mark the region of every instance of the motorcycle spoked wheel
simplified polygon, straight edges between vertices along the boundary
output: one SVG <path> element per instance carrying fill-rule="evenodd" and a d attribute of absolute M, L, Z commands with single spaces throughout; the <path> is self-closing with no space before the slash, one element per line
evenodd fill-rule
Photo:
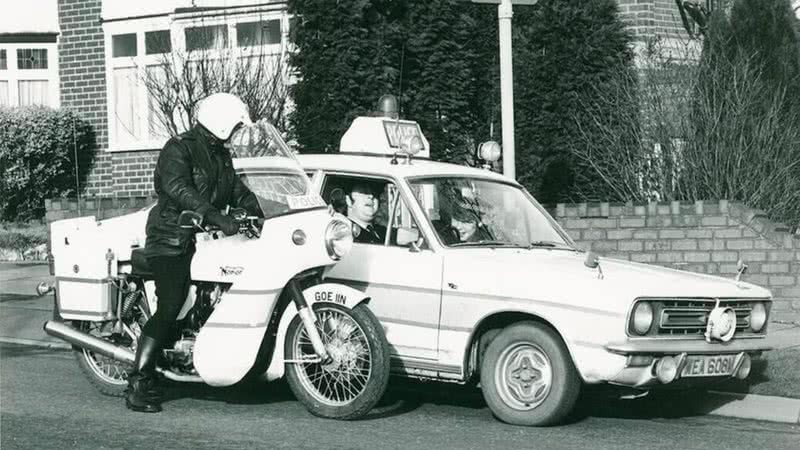
<path fill-rule="evenodd" d="M 125 392 L 128 385 L 128 372 L 132 369 L 130 365 L 73 345 L 73 354 L 81 370 L 95 388 L 101 393 L 108 396 L 119 397 L 125 396 Z M 136 337 L 126 336 L 130 341 L 126 347 L 135 353 L 138 338 L 144 325 L 149 317 L 147 312 L 144 295 L 140 295 L 128 316 L 124 320 Z M 109 337 L 110 330 L 113 325 L 113 321 L 96 322 L 82 321 L 75 324 L 77 328 L 92 335 L 120 346 L 120 342 L 115 342 Z"/>
<path fill-rule="evenodd" d="M 381 324 L 367 306 L 362 304 L 350 309 L 340 305 L 328 303 L 317 303 L 312 306 L 318 321 L 317 326 L 323 342 L 333 361 L 327 365 L 318 362 L 286 363 L 286 375 L 289 386 L 296 397 L 312 414 L 320 417 L 344 420 L 353 420 L 363 417 L 376 405 L 386 390 L 389 376 L 389 348 Z M 300 317 L 296 315 L 288 327 L 284 348 L 285 359 L 297 360 L 316 356 L 313 347 Z"/>

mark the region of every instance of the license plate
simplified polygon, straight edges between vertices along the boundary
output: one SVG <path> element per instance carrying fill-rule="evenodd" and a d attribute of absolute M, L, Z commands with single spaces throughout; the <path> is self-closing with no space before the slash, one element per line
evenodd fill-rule
<path fill-rule="evenodd" d="M 708 356 L 697 355 L 693 356 L 687 356 L 686 361 L 681 374 L 682 377 L 698 377 L 721 376 L 728 376 L 733 373 L 736 355 L 722 355 Z"/>

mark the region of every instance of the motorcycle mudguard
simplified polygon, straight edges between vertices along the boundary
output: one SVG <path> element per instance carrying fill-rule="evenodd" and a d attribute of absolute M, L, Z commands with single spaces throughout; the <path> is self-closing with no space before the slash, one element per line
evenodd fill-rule
<path fill-rule="evenodd" d="M 194 348 L 194 365 L 200 377 L 208 384 L 214 386 L 229 386 L 241 380 L 253 366 L 266 331 L 273 308 L 282 289 L 265 290 L 231 289 L 224 294 L 211 315 L 198 334 Z"/>
<path fill-rule="evenodd" d="M 325 302 L 339 304 L 351 309 L 362 303 L 369 301 L 369 297 L 365 296 L 363 292 L 342 284 L 334 283 L 324 283 L 307 288 L 302 292 L 309 305 L 320 302 Z M 281 316 L 275 341 L 275 350 L 268 369 L 265 375 L 267 380 L 271 381 L 282 377 L 284 373 L 284 354 L 283 350 L 286 333 L 290 322 L 297 314 L 296 306 L 291 302 Z"/>

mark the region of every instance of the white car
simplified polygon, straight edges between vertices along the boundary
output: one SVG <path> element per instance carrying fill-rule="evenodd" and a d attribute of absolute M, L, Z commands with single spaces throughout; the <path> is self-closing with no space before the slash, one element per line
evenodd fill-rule
<path fill-rule="evenodd" d="M 771 299 L 769 290 L 741 281 L 606 258 L 579 250 L 558 223 L 515 181 L 490 171 L 427 160 L 428 144 L 415 122 L 364 116 L 356 120 L 343 138 L 339 154 L 302 155 L 298 158 L 325 201 L 347 214 L 347 187 L 367 181 L 378 187 L 379 207 L 376 222 L 390 230 L 381 244 L 355 243 L 348 257 L 332 268 L 327 277 L 365 292 L 371 298 L 369 306 L 383 324 L 391 351 L 393 372 L 406 376 L 463 383 L 478 381 L 489 407 L 499 419 L 513 424 L 542 425 L 561 421 L 572 408 L 583 384 L 612 384 L 644 391 L 658 387 L 696 385 L 732 377 L 747 378 L 752 358 L 769 349 L 765 339 Z M 242 173 L 258 168 L 258 160 L 238 160 Z M 471 231 L 452 217 L 474 222 Z"/>

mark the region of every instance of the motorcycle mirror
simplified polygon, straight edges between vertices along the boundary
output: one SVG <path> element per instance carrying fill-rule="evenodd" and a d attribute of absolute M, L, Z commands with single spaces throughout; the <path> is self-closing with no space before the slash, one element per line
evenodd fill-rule
<path fill-rule="evenodd" d="M 183 210 L 178 219 L 178 223 L 181 228 L 189 228 L 191 229 L 198 228 L 202 229 L 203 217 L 198 213 L 194 211 L 188 210 Z"/>

